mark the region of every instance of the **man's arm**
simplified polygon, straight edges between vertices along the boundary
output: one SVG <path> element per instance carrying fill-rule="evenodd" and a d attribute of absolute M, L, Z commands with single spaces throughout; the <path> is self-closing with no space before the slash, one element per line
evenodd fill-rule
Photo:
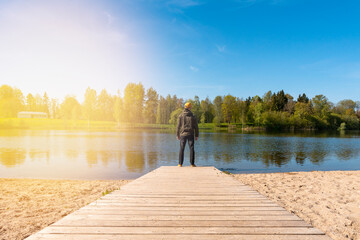
<path fill-rule="evenodd" d="M 180 138 L 180 133 L 181 123 L 181 119 L 182 121 L 181 114 L 178 119 L 176 131 L 177 140 L 178 139 Z"/>
<path fill-rule="evenodd" d="M 194 123 L 195 131 L 195 135 L 196 141 L 199 135 L 198 123 L 196 117 L 194 117 Z"/>

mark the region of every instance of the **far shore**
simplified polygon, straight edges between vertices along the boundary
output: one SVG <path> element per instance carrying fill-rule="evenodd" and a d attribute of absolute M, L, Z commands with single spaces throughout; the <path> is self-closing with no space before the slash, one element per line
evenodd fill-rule
<path fill-rule="evenodd" d="M 360 239 L 360 171 L 336 171 L 322 172 L 314 171 L 312 172 L 272 173 L 258 174 L 230 174 L 235 178 L 253 188 L 261 193 L 322 231 L 335 240 Z M 0 239 L 10 239 L 21 240 L 55 222 L 76 210 L 94 201 L 107 192 L 119 189 L 132 180 L 114 180 L 110 181 L 100 180 L 83 181 L 79 180 L 49 180 L 27 179 L 10 179 L 0 178 Z"/>
<path fill-rule="evenodd" d="M 112 131 L 132 129 L 148 129 L 175 130 L 176 126 L 173 124 L 140 123 L 127 123 L 111 121 L 90 121 L 86 120 L 64 119 L 35 118 L 34 118 L 0 118 L 0 129 L 9 130 L 17 129 L 24 130 L 105 130 Z M 249 126 L 244 124 L 244 128 L 240 123 L 235 124 L 235 123 L 230 124 L 226 123 L 217 124 L 213 123 L 199 123 L 199 127 L 200 131 L 236 131 L 240 130 L 247 131 L 255 131 L 266 130 L 262 127 L 254 127 L 250 124 Z"/>
<path fill-rule="evenodd" d="M 317 171 L 311 172 L 270 173 L 260 174 L 236 174 L 232 175 L 241 182 L 250 186 L 288 210 L 288 211 L 297 215 L 315 227 L 324 231 L 327 235 L 336 240 L 356 240 L 360 239 L 360 171 L 329 171 L 327 172 Z"/>

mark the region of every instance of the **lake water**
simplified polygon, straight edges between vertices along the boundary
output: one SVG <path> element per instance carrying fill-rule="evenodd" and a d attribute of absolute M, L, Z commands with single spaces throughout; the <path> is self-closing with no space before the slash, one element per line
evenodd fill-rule
<path fill-rule="evenodd" d="M 154 131 L 90 132 L 84 131 L 0 130 L 0 177 L 13 178 L 87 179 L 129 179 L 136 178 L 148 172 L 161 166 L 176 166 L 178 162 L 179 141 L 176 140 L 174 133 Z M 304 133 L 300 134 L 252 134 L 230 133 L 200 133 L 199 141 L 195 143 L 196 161 L 197 166 L 214 166 L 220 169 L 235 173 L 279 172 L 325 170 L 360 170 L 360 134 L 356 133 L 350 134 L 341 133 L 327 134 Z M 189 165 L 189 150 L 186 146 L 184 165 Z"/>

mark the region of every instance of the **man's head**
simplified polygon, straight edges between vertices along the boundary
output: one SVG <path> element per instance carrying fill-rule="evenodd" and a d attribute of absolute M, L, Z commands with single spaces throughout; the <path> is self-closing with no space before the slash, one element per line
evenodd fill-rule
<path fill-rule="evenodd" d="M 184 105 L 185 109 L 191 110 L 191 104 L 192 103 L 189 102 L 185 103 L 185 107 Z"/>

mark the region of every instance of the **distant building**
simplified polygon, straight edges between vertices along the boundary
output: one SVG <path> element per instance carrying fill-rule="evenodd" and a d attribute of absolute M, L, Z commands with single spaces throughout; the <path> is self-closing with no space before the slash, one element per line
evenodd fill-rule
<path fill-rule="evenodd" d="M 19 112 L 17 116 L 19 117 L 17 118 L 48 118 L 48 117 L 47 113 L 43 112 L 32 112 L 22 111 L 24 112 Z"/>

